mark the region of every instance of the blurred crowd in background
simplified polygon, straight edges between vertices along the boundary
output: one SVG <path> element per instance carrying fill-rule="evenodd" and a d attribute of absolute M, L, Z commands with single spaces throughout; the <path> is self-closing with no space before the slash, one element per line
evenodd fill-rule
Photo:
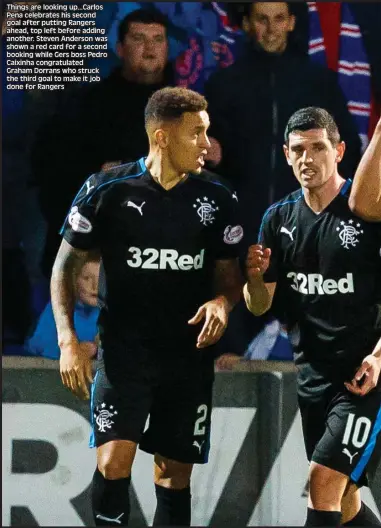
<path fill-rule="evenodd" d="M 348 149 L 339 170 L 345 178 L 352 177 L 380 114 L 381 98 L 381 4 L 366 2 L 261 2 L 231 3 L 209 2 L 109 2 L 97 13 L 96 26 L 105 29 L 108 36 L 108 58 L 88 59 L 86 66 L 99 68 L 102 81 L 93 84 L 70 83 L 62 90 L 6 90 L 6 24 L 2 26 L 3 104 L 2 172 L 3 176 L 3 354 L 34 355 L 59 359 L 59 350 L 49 295 L 49 280 L 53 262 L 60 243 L 59 231 L 77 191 L 90 174 L 114 165 L 135 160 L 147 154 L 148 144 L 144 127 L 144 108 L 151 93 L 164 86 L 184 86 L 205 94 L 209 105 L 211 147 L 206 167 L 228 179 L 238 194 L 247 244 L 255 244 L 263 212 L 275 201 L 297 188 L 297 182 L 285 160 L 282 149 L 284 128 L 291 114 L 303 106 L 321 106 L 334 116 Z M 220 369 L 230 369 L 242 359 L 293 359 L 286 332 L 275 304 L 271 313 L 258 318 L 249 313 L 242 302 L 233 310 L 227 331 L 220 343 L 217 364 Z M 86 342 L 90 356 L 96 356 L 96 322 L 99 310 L 96 304 L 99 264 L 95 260 L 86 264 L 75 280 L 77 295 L 75 324 L 80 340 Z"/>

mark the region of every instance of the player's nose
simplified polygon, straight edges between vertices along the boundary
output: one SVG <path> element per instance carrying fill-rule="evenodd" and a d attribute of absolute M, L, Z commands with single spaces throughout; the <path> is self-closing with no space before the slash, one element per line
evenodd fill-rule
<path fill-rule="evenodd" d="M 211 145 L 209 138 L 206 136 L 204 137 L 203 137 L 201 141 L 200 146 L 203 150 L 202 149 L 202 154 L 206 154 L 208 149 L 212 146 Z"/>
<path fill-rule="evenodd" d="M 146 54 L 155 55 L 156 48 L 156 44 L 154 40 L 147 40 L 145 43 L 144 49 Z"/>
<path fill-rule="evenodd" d="M 307 150 L 304 150 L 303 154 L 300 159 L 304 163 L 309 163 L 313 161 L 312 157 L 310 152 L 306 149 Z"/>

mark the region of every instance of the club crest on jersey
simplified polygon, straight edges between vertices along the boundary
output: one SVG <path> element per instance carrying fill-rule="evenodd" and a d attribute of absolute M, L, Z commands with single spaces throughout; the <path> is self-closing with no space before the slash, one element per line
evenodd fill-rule
<path fill-rule="evenodd" d="M 224 235 L 223 239 L 226 244 L 236 244 L 242 239 L 244 232 L 243 234 L 243 229 L 241 225 L 233 226 L 230 225 L 226 227 L 224 231 Z"/>
<path fill-rule="evenodd" d="M 93 415 L 95 422 L 98 427 L 99 432 L 105 433 L 108 428 L 109 430 L 114 423 L 111 419 L 113 416 L 118 414 L 118 411 L 114 409 L 113 405 L 110 405 L 108 410 L 106 403 L 102 403 L 101 405 L 97 406 Z"/>
<path fill-rule="evenodd" d="M 361 234 L 363 234 L 363 230 L 357 228 L 361 228 L 361 224 L 357 223 L 355 227 L 354 220 L 350 219 L 347 224 L 343 221 L 339 222 L 341 227 L 337 227 L 338 235 L 341 241 L 342 245 L 345 249 L 349 249 L 351 247 L 356 247 L 356 245 L 359 241 L 357 237 Z"/>
<path fill-rule="evenodd" d="M 214 212 L 219 210 L 218 206 L 216 206 L 214 200 L 208 201 L 210 200 L 206 197 L 201 198 L 196 198 L 196 202 L 193 206 L 196 210 L 201 222 L 206 226 L 209 224 L 212 224 L 215 219 L 213 215 Z"/>
<path fill-rule="evenodd" d="M 88 233 L 92 231 L 92 226 L 89 220 L 78 212 L 78 206 L 74 206 L 71 210 L 69 214 L 68 221 L 74 231 L 81 233 Z"/>

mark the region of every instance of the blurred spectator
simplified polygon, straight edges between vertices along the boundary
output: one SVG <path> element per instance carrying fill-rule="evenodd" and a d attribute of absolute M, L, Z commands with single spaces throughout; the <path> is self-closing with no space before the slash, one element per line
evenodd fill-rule
<path fill-rule="evenodd" d="M 357 64 L 359 55 L 355 56 L 350 52 L 346 58 L 347 50 L 352 48 L 351 39 L 355 39 L 354 47 L 363 46 L 366 57 L 365 63 L 369 63 L 370 67 L 372 90 L 371 112 L 368 135 L 370 139 L 380 114 L 381 100 L 381 34 L 380 30 L 381 18 L 381 3 L 371 2 L 292 2 L 291 8 L 296 17 L 295 29 L 289 36 L 289 45 L 294 44 L 304 53 L 310 55 L 311 59 L 321 61 L 322 56 L 326 58 L 323 63 L 336 73 L 340 68 L 339 77 L 344 73 L 345 69 L 340 67 L 344 65 L 354 69 L 354 76 L 347 69 L 348 84 L 353 86 L 367 82 L 365 70 L 362 79 L 356 76 L 361 72 L 363 64 Z M 231 23 L 242 26 L 242 18 L 246 11 L 246 3 L 237 2 L 225 4 Z M 322 40 L 316 33 L 316 27 L 321 32 Z M 348 102 L 349 95 L 343 87 L 343 91 Z M 314 12 L 315 6 L 318 14 L 318 21 Z M 348 9 L 350 16 L 353 20 L 348 20 Z M 351 64 L 346 64 L 348 57 Z M 361 37 L 357 34 L 359 29 Z M 356 78 L 356 83 L 352 81 Z"/>
<path fill-rule="evenodd" d="M 381 21 L 381 4 L 369 2 L 356 2 L 348 4 L 360 29 L 363 40 L 366 53 L 369 60 L 371 77 L 372 91 L 372 97 L 369 136 L 370 139 L 381 114 L 381 33 L 380 29 Z M 321 25 L 325 39 L 325 30 L 327 23 Z M 319 1 L 319 14 L 322 14 L 321 3 Z"/>
<path fill-rule="evenodd" d="M 346 99 L 349 110 L 353 116 L 361 139 L 363 150 L 367 146 L 370 129 L 370 120 L 372 104 L 371 74 L 369 61 L 360 28 L 356 21 L 350 5 L 346 2 L 325 4 L 320 2 L 308 2 L 309 18 L 309 31 L 310 35 L 309 52 L 311 59 L 338 72 L 338 80 Z"/>
<path fill-rule="evenodd" d="M 92 357 L 96 356 L 97 344 L 96 346 L 97 322 L 99 314 L 99 308 L 97 307 L 99 271 L 100 267 L 99 258 L 94 257 L 94 260 L 87 261 L 79 272 L 75 282 L 77 298 L 74 315 L 74 325 L 78 338 L 81 343 L 83 349 Z M 32 355 L 41 356 L 52 359 L 59 359 L 60 355 L 56 327 L 53 314 L 51 302 L 49 302 L 42 313 L 32 337 L 28 339 L 25 346 L 26 352 Z"/>
<path fill-rule="evenodd" d="M 235 25 L 231 24 L 223 2 L 178 2 L 174 13 L 170 18 L 175 24 L 187 30 L 188 36 L 186 50 L 177 56 L 175 63 L 175 69 L 176 85 L 186 87 L 203 93 L 205 82 L 212 73 L 222 68 L 226 68 L 233 63 L 242 51 L 243 39 L 243 31 Z"/>
<path fill-rule="evenodd" d="M 293 354 L 291 346 L 289 342 L 286 329 L 277 319 L 271 319 L 259 333 L 250 343 L 243 356 L 239 356 L 238 354 L 226 353 L 220 356 L 216 362 L 216 366 L 221 370 L 232 370 L 237 363 L 244 360 L 282 360 L 293 361 Z"/>
<path fill-rule="evenodd" d="M 290 36 L 294 29 L 296 19 L 287 2 L 255 2 L 246 4 L 247 10 L 243 20 L 243 27 L 247 34 L 247 43 L 244 55 L 231 66 L 212 75 L 206 85 L 205 92 L 208 101 L 211 120 L 210 135 L 221 144 L 221 162 L 216 170 L 231 180 L 238 193 L 244 217 L 244 222 L 249 243 L 256 241 L 261 217 L 268 206 L 296 188 L 295 180 L 282 151 L 284 130 L 288 117 L 300 107 L 313 105 L 325 108 L 335 116 L 347 146 L 347 153 L 340 169 L 344 177 L 353 176 L 360 157 L 360 141 L 353 118 L 349 113 L 344 96 L 338 84 L 336 73 L 316 64 L 291 44 Z"/>
<path fill-rule="evenodd" d="M 76 191 L 90 174 L 110 166 L 128 162 L 142 156 L 147 152 L 148 144 L 144 126 L 144 108 L 151 94 L 158 89 L 173 84 L 173 66 L 168 60 L 167 18 L 159 12 L 140 9 L 127 15 L 119 24 L 117 52 L 122 64 L 107 77 L 101 81 L 82 88 L 79 94 L 71 98 L 65 109 L 49 121 L 39 135 L 34 154 L 34 171 L 39 182 L 41 207 L 48 224 L 48 230 L 43 261 L 43 269 L 46 276 L 50 277 L 51 269 L 60 241 L 58 233 Z"/>

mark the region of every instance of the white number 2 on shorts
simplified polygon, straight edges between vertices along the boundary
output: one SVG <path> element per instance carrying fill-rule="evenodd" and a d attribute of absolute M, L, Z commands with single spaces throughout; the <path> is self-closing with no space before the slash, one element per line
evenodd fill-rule
<path fill-rule="evenodd" d="M 197 410 L 197 414 L 200 415 L 197 419 L 195 423 L 194 434 L 194 436 L 200 436 L 205 434 L 205 425 L 203 425 L 206 419 L 208 409 L 206 404 L 203 404 L 199 406 Z"/>
<path fill-rule="evenodd" d="M 358 417 L 355 421 L 355 416 L 353 413 L 349 413 L 347 422 L 342 443 L 347 446 L 350 440 L 354 447 L 359 448 L 363 447 L 366 442 L 368 438 L 372 423 L 370 419 L 366 417 Z"/>

